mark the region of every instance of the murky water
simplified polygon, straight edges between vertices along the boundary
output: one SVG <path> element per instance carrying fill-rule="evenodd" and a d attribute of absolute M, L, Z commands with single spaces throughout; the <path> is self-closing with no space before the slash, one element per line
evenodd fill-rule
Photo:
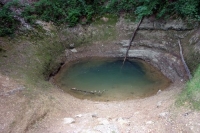
<path fill-rule="evenodd" d="M 126 61 L 122 69 L 122 64 L 123 60 L 117 59 L 85 59 L 81 61 L 76 61 L 72 63 L 67 65 L 56 75 L 55 80 L 58 85 L 65 91 L 70 94 L 78 98 L 83 99 L 95 100 L 102 101 L 123 100 L 139 98 L 143 98 L 155 94 L 158 90 L 162 90 L 166 88 L 170 83 L 170 81 L 154 68 L 148 64 L 143 61 L 137 60 L 130 60 Z"/>

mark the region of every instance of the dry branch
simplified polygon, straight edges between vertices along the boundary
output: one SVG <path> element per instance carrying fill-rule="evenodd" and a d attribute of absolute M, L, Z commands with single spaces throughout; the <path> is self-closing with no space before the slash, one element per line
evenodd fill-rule
<path fill-rule="evenodd" d="M 129 43 L 125 56 L 123 62 L 123 66 L 125 62 L 128 55 L 129 50 L 131 46 L 131 44 L 133 41 L 135 37 L 137 31 L 141 23 L 142 23 L 143 17 L 142 17 L 137 26 L 133 33 L 132 37 Z"/>
<path fill-rule="evenodd" d="M 96 90 L 94 91 L 87 91 L 74 88 L 70 88 L 72 89 L 70 90 L 77 91 L 90 94 L 99 95 L 103 94 L 105 91 L 106 90 L 100 91 L 101 90 L 97 91 Z"/>
<path fill-rule="evenodd" d="M 180 52 L 181 59 L 182 61 L 188 76 L 189 80 L 193 77 L 192 76 L 188 67 L 184 59 L 181 45 L 180 39 L 178 39 L 178 41 Z"/>

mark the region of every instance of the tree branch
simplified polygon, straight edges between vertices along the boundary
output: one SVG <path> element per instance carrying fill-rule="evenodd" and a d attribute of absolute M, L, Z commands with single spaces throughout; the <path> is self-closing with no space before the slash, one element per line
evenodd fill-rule
<path fill-rule="evenodd" d="M 181 44 L 180 39 L 178 39 L 178 41 L 180 52 L 181 59 L 187 73 L 187 75 L 189 79 L 190 81 L 192 77 L 192 76 L 188 67 L 185 61 L 183 56 Z"/>
<path fill-rule="evenodd" d="M 137 31 L 141 23 L 142 23 L 143 17 L 142 17 L 137 26 L 133 33 L 132 37 L 129 43 L 126 53 L 124 58 L 122 68 L 127 58 L 129 50 L 131 46 L 131 44 L 133 41 L 135 37 Z"/>

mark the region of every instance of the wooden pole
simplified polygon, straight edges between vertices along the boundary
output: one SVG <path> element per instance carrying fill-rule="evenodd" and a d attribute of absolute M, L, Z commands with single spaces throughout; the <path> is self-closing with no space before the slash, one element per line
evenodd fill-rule
<path fill-rule="evenodd" d="M 178 41 L 180 52 L 181 59 L 182 61 L 188 76 L 189 80 L 191 80 L 192 76 L 188 67 L 184 59 L 181 45 L 180 39 L 178 39 Z"/>
<path fill-rule="evenodd" d="M 132 37 L 129 43 L 126 53 L 124 58 L 122 68 L 127 58 L 129 50 L 131 46 L 131 44 L 133 41 L 135 37 L 137 31 L 141 23 L 142 23 L 143 17 L 142 17 L 137 26 L 133 33 Z"/>

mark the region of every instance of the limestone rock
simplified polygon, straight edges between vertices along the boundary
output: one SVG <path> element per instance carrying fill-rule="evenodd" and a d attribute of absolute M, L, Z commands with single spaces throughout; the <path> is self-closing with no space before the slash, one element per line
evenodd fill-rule
<path fill-rule="evenodd" d="M 109 123 L 109 121 L 105 118 L 98 118 L 99 124 L 104 125 L 108 125 Z"/>
<path fill-rule="evenodd" d="M 169 112 L 163 112 L 159 114 L 159 118 L 167 118 L 167 117 L 169 114 Z"/>
<path fill-rule="evenodd" d="M 102 133 L 119 133 L 119 131 L 116 125 L 110 124 L 106 125 L 99 125 L 95 127 L 94 126 L 94 130 L 99 131 Z"/>
<path fill-rule="evenodd" d="M 80 132 L 78 133 L 101 133 L 101 132 L 93 130 L 94 129 L 84 129 Z"/>
<path fill-rule="evenodd" d="M 83 116 L 82 114 L 81 114 L 77 114 L 79 115 L 74 116 L 79 118 Z"/>
<path fill-rule="evenodd" d="M 64 118 L 63 122 L 64 120 L 64 122 L 62 123 L 67 124 L 75 123 L 75 119 L 71 118 Z"/>
<path fill-rule="evenodd" d="M 70 44 L 69 43 L 69 48 L 72 49 L 75 47 L 74 43 Z"/>
<path fill-rule="evenodd" d="M 118 118 L 117 122 L 121 125 L 125 125 L 129 126 L 130 125 L 130 121 L 126 119 L 119 117 L 121 118 Z"/>
<path fill-rule="evenodd" d="M 79 52 L 74 48 L 70 50 L 70 51 L 74 53 Z"/>
<path fill-rule="evenodd" d="M 146 125 L 151 125 L 155 123 L 152 121 L 148 121 L 147 120 Z"/>
<path fill-rule="evenodd" d="M 158 109 L 162 104 L 162 101 L 159 101 L 156 106 L 157 106 Z"/>

